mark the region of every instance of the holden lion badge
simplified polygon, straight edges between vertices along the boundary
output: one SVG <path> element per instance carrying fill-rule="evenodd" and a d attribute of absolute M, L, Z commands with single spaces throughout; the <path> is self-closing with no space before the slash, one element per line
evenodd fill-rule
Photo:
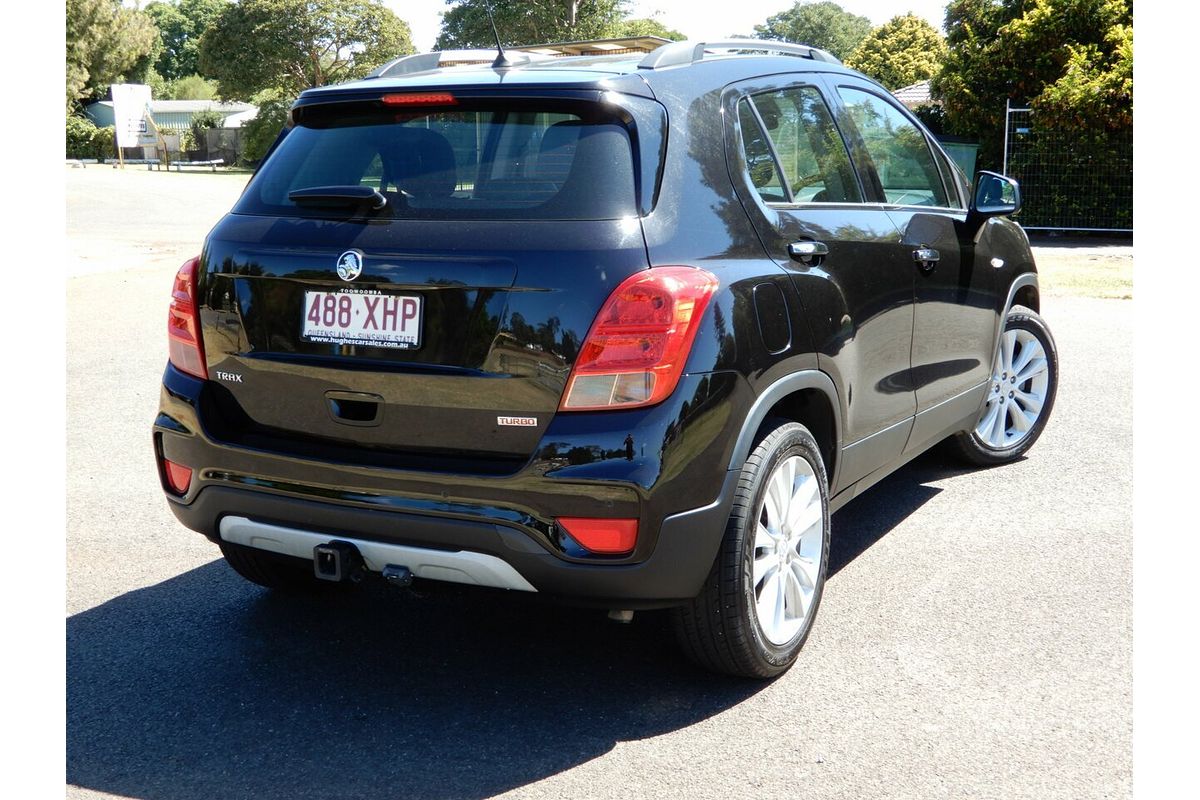
<path fill-rule="evenodd" d="M 338 276 L 345 281 L 353 281 L 362 273 L 363 253 L 357 250 L 348 250 L 341 255 L 338 259 L 336 269 Z"/>

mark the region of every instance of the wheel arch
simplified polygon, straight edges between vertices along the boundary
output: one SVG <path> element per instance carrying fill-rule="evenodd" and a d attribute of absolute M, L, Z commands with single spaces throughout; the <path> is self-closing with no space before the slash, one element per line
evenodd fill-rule
<path fill-rule="evenodd" d="M 1040 314 L 1040 297 L 1038 279 L 1036 272 L 1023 272 L 1015 277 L 1009 287 L 1005 303 L 998 316 L 992 342 L 992 352 L 995 352 L 1010 309 L 1016 304 L 1025 305 Z"/>
<path fill-rule="evenodd" d="M 728 466 L 730 470 L 740 469 L 763 434 L 763 428 L 770 418 L 783 418 L 805 425 L 816 440 L 824 462 L 831 489 L 837 485 L 837 471 L 840 465 L 841 423 L 837 389 L 830 376 L 818 370 L 803 370 L 780 378 L 760 393 L 747 414 L 735 443 Z"/>
<path fill-rule="evenodd" d="M 1026 284 L 1019 287 L 1016 291 L 1008 306 L 1009 310 L 1014 305 L 1021 305 L 1031 309 L 1035 312 L 1040 313 L 1040 301 L 1039 290 L 1035 275 L 1032 284 Z"/>

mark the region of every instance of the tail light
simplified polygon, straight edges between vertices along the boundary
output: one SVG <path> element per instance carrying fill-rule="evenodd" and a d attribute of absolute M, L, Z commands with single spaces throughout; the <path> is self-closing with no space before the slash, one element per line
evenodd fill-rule
<path fill-rule="evenodd" d="M 189 467 L 171 461 L 163 458 L 164 470 L 168 484 L 173 491 L 181 496 L 186 494 L 190 486 L 192 471 Z"/>
<path fill-rule="evenodd" d="M 656 267 L 634 275 L 622 282 L 606 301 L 584 341 L 570 377 L 560 409 L 564 411 L 631 408 L 656 404 L 669 396 L 678 382 L 705 309 L 719 284 L 718 278 L 706 271 L 684 266 Z"/>
<path fill-rule="evenodd" d="M 196 283 L 199 266 L 199 257 L 194 257 L 183 264 L 175 277 L 168 318 L 169 360 L 177 369 L 203 379 L 208 379 L 200 331 L 199 318 L 196 300 Z"/>
<path fill-rule="evenodd" d="M 563 517 L 556 520 L 579 544 L 592 553 L 613 555 L 633 552 L 637 539 L 638 519 L 592 518 L 571 518 Z"/>

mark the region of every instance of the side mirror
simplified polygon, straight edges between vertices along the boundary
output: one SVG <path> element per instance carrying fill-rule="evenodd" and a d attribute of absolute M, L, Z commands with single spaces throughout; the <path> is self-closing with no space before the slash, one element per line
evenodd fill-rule
<path fill-rule="evenodd" d="M 975 191 L 970 210 L 972 215 L 981 221 L 992 216 L 1012 215 L 1021 208 L 1021 199 L 1019 186 L 1016 180 L 993 172 L 982 171 L 977 174 Z"/>

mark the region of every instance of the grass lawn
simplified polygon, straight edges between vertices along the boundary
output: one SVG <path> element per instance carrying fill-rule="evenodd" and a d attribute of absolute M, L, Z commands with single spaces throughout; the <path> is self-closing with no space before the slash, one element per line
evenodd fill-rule
<path fill-rule="evenodd" d="M 1106 252 L 1102 249 L 1057 247 L 1047 248 L 1035 247 L 1035 257 L 1038 269 L 1040 286 L 1043 292 L 1049 294 L 1115 299 L 1131 299 L 1133 295 L 1133 256 L 1131 247 L 1112 248 L 1112 252 Z"/>

